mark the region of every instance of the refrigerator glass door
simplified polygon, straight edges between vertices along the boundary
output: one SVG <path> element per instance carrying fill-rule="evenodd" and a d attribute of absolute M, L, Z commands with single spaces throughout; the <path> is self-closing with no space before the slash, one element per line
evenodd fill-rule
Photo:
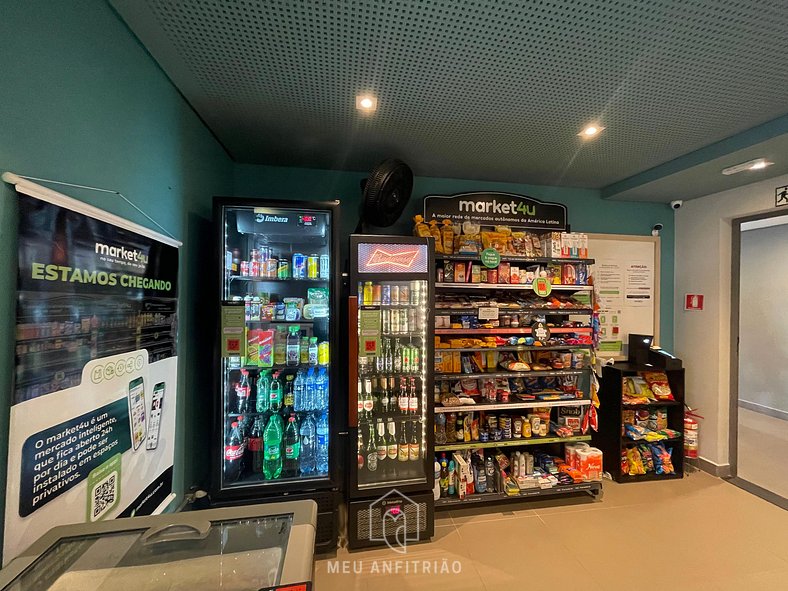
<path fill-rule="evenodd" d="M 332 270 L 332 212 L 327 210 L 289 209 L 266 207 L 224 207 L 224 239 L 223 302 L 243 309 L 243 330 L 239 333 L 240 351 L 234 354 L 223 352 L 222 364 L 223 390 L 222 394 L 224 451 L 222 489 L 257 487 L 272 483 L 324 480 L 329 477 L 329 424 L 329 385 L 333 379 L 329 358 Z"/>
<path fill-rule="evenodd" d="M 293 521 L 292 513 L 274 516 L 237 520 L 207 522 L 203 528 L 183 525 L 63 538 L 52 546 L 6 587 L 4 591 L 22 591 L 30 589 L 53 590 L 108 591 L 143 588 L 150 591 L 177 589 L 220 589 L 230 591 L 267 588 L 280 583 Z"/>
<path fill-rule="evenodd" d="M 357 388 L 358 432 L 357 438 L 358 458 L 357 482 L 359 491 L 422 484 L 427 482 L 425 455 L 427 451 L 428 401 L 424 386 L 427 382 L 427 369 L 432 360 L 427 358 L 428 285 L 426 280 L 399 281 L 394 274 L 377 281 L 361 281 L 358 285 L 358 349 L 357 353 L 358 381 Z"/>

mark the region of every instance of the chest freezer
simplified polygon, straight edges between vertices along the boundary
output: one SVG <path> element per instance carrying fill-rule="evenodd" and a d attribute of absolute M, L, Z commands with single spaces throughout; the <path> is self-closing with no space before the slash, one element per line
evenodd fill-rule
<path fill-rule="evenodd" d="M 0 591 L 117 591 L 124 588 L 139 591 L 179 591 L 194 590 L 249 591 L 270 590 L 286 587 L 293 591 L 310 591 L 314 565 L 314 547 L 317 506 L 313 500 L 223 508 L 56 527 L 43 536 L 0 572 Z"/>

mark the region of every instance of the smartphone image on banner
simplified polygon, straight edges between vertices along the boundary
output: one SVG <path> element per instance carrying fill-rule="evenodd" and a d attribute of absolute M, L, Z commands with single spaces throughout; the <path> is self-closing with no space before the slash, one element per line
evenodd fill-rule
<path fill-rule="evenodd" d="M 146 450 L 154 450 L 157 448 L 159 435 L 163 401 L 163 397 L 165 392 L 165 382 L 160 382 L 155 385 L 153 390 L 151 408 L 147 429 Z"/>
<path fill-rule="evenodd" d="M 133 380 L 129 384 L 129 391 L 128 395 L 130 419 L 131 419 L 131 434 L 133 449 L 137 450 L 146 436 L 146 413 L 144 391 L 144 382 L 142 376 Z"/>

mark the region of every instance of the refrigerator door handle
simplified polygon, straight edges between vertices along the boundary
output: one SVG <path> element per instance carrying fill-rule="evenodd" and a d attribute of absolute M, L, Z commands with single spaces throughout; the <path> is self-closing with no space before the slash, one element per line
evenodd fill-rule
<path fill-rule="evenodd" d="M 357 296 L 350 296 L 348 300 L 348 350 L 350 353 L 350 358 L 348 376 L 348 425 L 354 428 L 358 428 L 358 368 L 357 364 L 358 360 L 358 300 Z"/>

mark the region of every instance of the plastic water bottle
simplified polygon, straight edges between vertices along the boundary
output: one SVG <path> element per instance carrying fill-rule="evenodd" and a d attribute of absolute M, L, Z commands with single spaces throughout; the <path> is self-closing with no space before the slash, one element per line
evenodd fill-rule
<path fill-rule="evenodd" d="M 301 423 L 300 432 L 300 451 L 299 462 L 300 472 L 302 476 L 308 475 L 314 473 L 316 469 L 316 428 L 314 420 L 310 413 Z"/>
<path fill-rule="evenodd" d="M 328 409 L 329 403 L 329 376 L 327 371 L 325 368 L 321 368 L 324 378 L 323 383 L 322 396 L 322 400 L 321 409 Z"/>
<path fill-rule="evenodd" d="M 294 394 L 294 407 L 295 411 L 301 411 L 306 410 L 305 405 L 305 380 L 302 371 L 299 370 L 296 376 L 293 384 Z"/>
<path fill-rule="evenodd" d="M 270 480 L 278 478 L 281 475 L 283 463 L 282 458 L 282 435 L 281 420 L 278 414 L 275 414 L 270 417 L 264 432 L 264 447 L 263 470 L 265 478 Z"/>
<path fill-rule="evenodd" d="M 305 401 L 304 410 L 316 410 L 316 404 L 315 381 L 314 370 L 310 367 L 305 382 Z"/>
<path fill-rule="evenodd" d="M 324 401 L 324 392 L 326 389 L 326 385 L 327 379 L 324 368 L 320 368 L 315 379 L 315 410 L 322 410 L 326 408 Z"/>
<path fill-rule="evenodd" d="M 322 412 L 319 416 L 316 427 L 317 439 L 317 471 L 321 474 L 328 474 L 328 441 L 329 437 L 328 412 Z"/>

